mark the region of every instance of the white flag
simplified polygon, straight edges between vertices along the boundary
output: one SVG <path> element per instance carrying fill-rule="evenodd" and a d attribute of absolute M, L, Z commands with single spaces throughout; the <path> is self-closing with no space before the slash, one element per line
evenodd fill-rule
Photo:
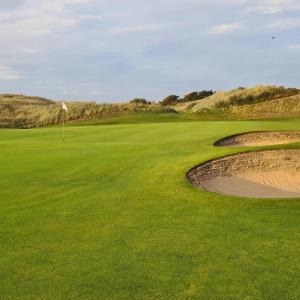
<path fill-rule="evenodd" d="M 67 113 L 68 109 L 65 103 L 63 101 L 62 103 L 62 110 L 65 110 Z"/>

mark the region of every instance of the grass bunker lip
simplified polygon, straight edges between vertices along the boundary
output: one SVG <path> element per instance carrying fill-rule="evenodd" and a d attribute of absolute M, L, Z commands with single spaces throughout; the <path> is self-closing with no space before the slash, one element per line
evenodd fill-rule
<path fill-rule="evenodd" d="M 191 169 L 187 174 L 188 180 L 195 186 L 211 192 L 214 192 L 225 195 L 240 196 L 250 198 L 300 198 L 300 149 L 288 149 L 286 150 L 265 150 L 239 153 L 207 161 Z"/>
<path fill-rule="evenodd" d="M 219 147 L 232 147 L 255 146 L 264 146 L 271 145 L 286 144 L 291 143 L 300 142 L 300 131 L 259 131 L 255 132 L 251 132 L 241 133 L 226 137 L 221 139 L 214 143 L 214 146 Z"/>

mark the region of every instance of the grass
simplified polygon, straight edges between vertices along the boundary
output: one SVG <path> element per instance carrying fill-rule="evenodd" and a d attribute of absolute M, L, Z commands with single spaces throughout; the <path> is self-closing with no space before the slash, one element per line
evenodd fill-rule
<path fill-rule="evenodd" d="M 224 92 L 218 92 L 202 100 L 199 100 L 188 103 L 180 104 L 175 107 L 178 112 L 201 113 L 209 113 L 222 114 L 224 119 L 270 119 L 284 117 L 294 117 L 300 115 L 299 106 L 299 90 L 294 88 L 285 88 L 281 86 L 255 86 L 248 88 L 239 88 Z"/>
<path fill-rule="evenodd" d="M 111 116 L 104 117 L 98 120 L 87 121 L 81 122 L 76 121 L 68 123 L 67 126 L 91 126 L 100 125 L 135 124 L 158 123 L 181 122 L 185 122 L 211 120 L 223 120 L 224 116 L 220 114 L 211 114 L 195 113 L 191 114 L 175 113 L 176 112 L 170 113 L 162 113 L 142 112 L 137 113 L 130 113 L 122 114 Z"/>
<path fill-rule="evenodd" d="M 29 128 L 40 127 L 58 124 L 62 121 L 61 101 L 52 101 L 44 98 L 10 94 L 0 94 L 0 128 Z M 167 113 L 174 112 L 173 108 L 165 107 L 158 103 L 149 103 L 145 104 L 137 103 L 123 103 L 105 104 L 107 103 L 98 104 L 95 102 L 67 102 L 68 111 L 67 120 L 69 122 L 91 121 L 105 119 L 114 115 L 125 115 L 139 112 L 160 113 Z"/>
<path fill-rule="evenodd" d="M 57 127 L 25 130 L 9 129 L 0 129 L 0 299 L 244 299 L 299 299 L 299 237 L 299 211 L 300 205 L 298 200 L 274 200 L 246 199 L 215 194 L 193 188 L 185 179 L 185 171 L 204 160 L 247 149 L 229 149 L 212 147 L 213 142 L 225 136 L 246 131 L 300 129 L 300 122 L 296 119 L 281 121 L 232 121 L 174 122 L 158 123 L 142 122 L 101 126 L 70 126 L 66 128 L 66 143 L 60 141 L 61 129 Z M 300 143 L 292 146 L 300 147 Z"/>
<path fill-rule="evenodd" d="M 98 104 L 95 102 L 67 102 L 68 112 L 67 123 L 82 123 L 87 122 L 91 124 L 110 124 L 123 123 L 127 120 L 127 123 L 143 123 L 145 118 L 149 122 L 168 122 L 173 120 L 180 121 L 202 119 L 200 120 L 263 119 L 268 119 L 294 117 L 300 117 L 300 95 L 298 89 L 273 86 L 255 86 L 250 88 L 240 88 L 225 92 L 218 92 L 213 95 L 197 101 L 186 102 L 171 106 L 165 106 L 160 103 L 143 101 L 135 101 L 108 104 L 106 103 Z M 0 94 L 0 128 L 28 128 L 41 127 L 60 124 L 62 120 L 61 101 L 54 101 L 39 97 L 9 94 Z M 185 116 L 175 116 L 176 112 L 187 115 Z M 136 116 L 139 112 L 142 116 Z M 164 112 L 167 116 L 162 116 Z M 153 114 L 157 114 L 156 118 Z"/>
<path fill-rule="evenodd" d="M 242 119 L 246 118 L 251 119 L 257 119 L 258 117 L 267 119 L 268 118 L 280 118 L 284 117 L 286 118 L 299 116 L 300 108 L 300 95 L 291 96 L 291 97 L 276 99 L 252 105 L 236 106 L 231 109 L 230 113 L 232 117 L 236 117 Z"/>
<path fill-rule="evenodd" d="M 299 94 L 299 90 L 294 88 L 285 88 L 281 86 L 262 86 L 258 85 L 253 87 L 247 88 L 239 88 L 224 92 L 218 92 L 202 101 L 195 102 L 192 108 L 192 112 L 198 112 L 204 109 L 216 108 L 219 109 L 226 109 L 232 106 L 239 106 L 258 103 L 286 97 L 294 96 Z"/>

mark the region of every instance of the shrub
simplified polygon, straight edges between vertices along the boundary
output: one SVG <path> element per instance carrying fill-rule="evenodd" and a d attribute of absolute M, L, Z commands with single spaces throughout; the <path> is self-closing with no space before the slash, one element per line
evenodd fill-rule
<path fill-rule="evenodd" d="M 204 98 L 208 97 L 216 93 L 211 90 L 210 91 L 202 90 L 204 91 L 196 92 L 192 92 L 184 96 L 180 101 L 183 102 L 189 102 L 203 99 Z"/>
<path fill-rule="evenodd" d="M 178 103 L 179 96 L 175 95 L 170 95 L 166 97 L 161 101 L 163 102 L 161 102 L 163 106 L 174 105 Z"/>
<path fill-rule="evenodd" d="M 146 99 L 142 98 L 135 98 L 131 100 L 130 99 L 129 103 L 136 104 L 140 104 L 145 105 L 150 104 Z"/>

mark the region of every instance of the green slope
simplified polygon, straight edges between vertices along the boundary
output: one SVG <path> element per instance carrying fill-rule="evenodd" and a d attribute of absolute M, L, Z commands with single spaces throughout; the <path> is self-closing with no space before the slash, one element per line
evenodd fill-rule
<path fill-rule="evenodd" d="M 239 150 L 212 147 L 213 142 L 222 137 L 244 131 L 280 129 L 300 129 L 300 121 L 270 122 L 222 122 L 190 122 L 178 123 L 67 127 L 65 144 L 60 141 L 60 128 L 52 128 L 21 130 L 0 129 L 0 299 L 7 299 L 299 299 L 299 213 L 300 205 L 298 200 L 252 200 L 218 195 L 194 189 L 185 179 L 185 172 L 199 162 Z"/>

